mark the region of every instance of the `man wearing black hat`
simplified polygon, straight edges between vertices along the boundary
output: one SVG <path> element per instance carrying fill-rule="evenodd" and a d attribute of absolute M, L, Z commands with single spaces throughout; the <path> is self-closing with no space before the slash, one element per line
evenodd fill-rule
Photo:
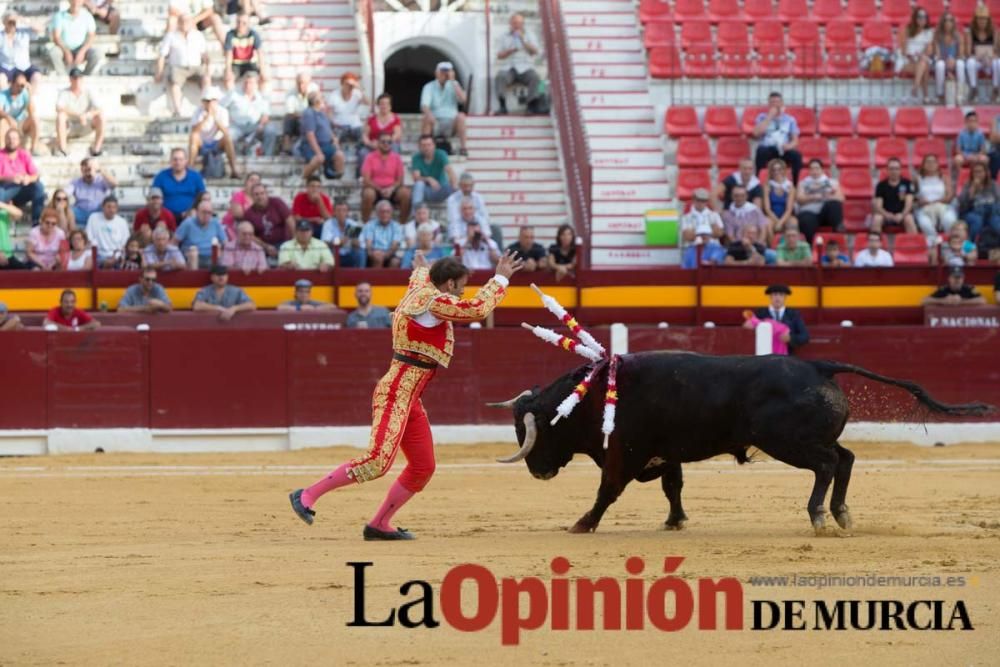
<path fill-rule="evenodd" d="M 228 284 L 228 268 L 222 265 L 215 265 L 210 268 L 211 284 L 203 288 L 196 294 L 192 307 L 193 311 L 210 311 L 218 313 L 219 320 L 230 321 L 237 313 L 254 311 L 257 307 L 242 288 Z"/>
<path fill-rule="evenodd" d="M 787 344 L 791 353 L 809 341 L 809 335 L 804 322 L 800 314 L 797 310 L 785 307 L 786 298 L 791 294 L 791 290 L 787 285 L 775 284 L 767 287 L 764 293 L 770 298 L 770 306 L 766 308 L 760 308 L 755 311 L 755 315 L 760 319 L 772 319 L 783 323 L 789 327 L 789 331 L 781 335 L 781 340 Z"/>
<path fill-rule="evenodd" d="M 335 306 L 330 303 L 325 303 L 311 298 L 312 282 L 306 279 L 299 279 L 294 284 L 294 299 L 285 301 L 277 306 L 277 310 L 282 311 L 327 311 L 334 310 Z"/>
<path fill-rule="evenodd" d="M 974 287 L 964 282 L 964 270 L 957 266 L 950 270 L 947 284 L 940 287 L 930 295 L 924 298 L 922 305 L 964 306 L 986 304 L 986 299 Z"/>

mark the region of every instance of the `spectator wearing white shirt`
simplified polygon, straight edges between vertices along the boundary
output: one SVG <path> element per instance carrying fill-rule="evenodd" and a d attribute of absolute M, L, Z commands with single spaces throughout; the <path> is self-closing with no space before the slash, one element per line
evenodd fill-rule
<path fill-rule="evenodd" d="M 274 156 L 278 135 L 277 129 L 270 126 L 270 104 L 266 97 L 259 91 L 260 77 L 256 71 L 250 71 L 243 75 L 243 92 L 234 92 L 228 95 L 225 104 L 230 120 L 230 133 L 234 146 L 239 145 L 244 146 L 243 153 L 249 155 L 252 151 L 255 142 L 260 140 L 264 156 Z"/>
<path fill-rule="evenodd" d="M 48 30 L 50 41 L 47 47 L 56 74 L 66 74 L 69 69 L 84 66 L 86 74 L 92 74 L 99 66 L 103 58 L 101 52 L 93 46 L 96 35 L 96 23 L 93 17 L 83 6 L 83 0 L 70 0 L 68 9 L 59 11 L 53 15 Z"/>
<path fill-rule="evenodd" d="M 703 262 L 713 263 L 722 256 L 722 247 L 719 241 L 724 232 L 724 226 L 721 218 L 718 213 L 708 206 L 710 196 L 708 191 L 702 187 L 694 191 L 690 210 L 682 216 L 680 222 L 681 232 L 682 268 L 695 268 L 697 264 L 697 241 L 700 236 L 700 245 L 704 245 L 703 256 Z"/>
<path fill-rule="evenodd" d="M 474 202 L 471 198 L 466 198 L 461 201 L 459 208 L 460 212 L 457 220 L 449 224 L 448 231 L 449 240 L 455 243 L 463 243 L 467 236 L 467 229 L 470 224 L 480 224 L 484 230 L 489 230 L 489 226 L 483 223 L 476 210 Z"/>
<path fill-rule="evenodd" d="M 310 93 L 319 92 L 319 86 L 312 79 L 311 75 L 307 72 L 300 72 L 296 77 L 296 87 L 285 97 L 285 114 L 283 125 L 282 150 L 287 154 L 292 154 L 295 143 L 301 135 L 300 122 L 302 113 L 309 107 L 308 97 Z"/>
<path fill-rule="evenodd" d="M 207 88 L 202 95 L 202 105 L 192 118 L 189 139 L 189 154 L 194 162 L 202 151 L 214 151 L 221 148 L 225 153 L 230 166 L 232 178 L 236 179 L 240 178 L 236 165 L 234 145 L 229 130 L 229 115 L 226 109 L 218 104 L 219 92 L 213 88 Z"/>
<path fill-rule="evenodd" d="M 537 98 L 540 78 L 534 68 L 534 58 L 539 52 L 538 43 L 534 36 L 524 28 L 524 17 L 520 14 L 513 14 L 510 18 L 510 30 L 502 37 L 500 50 L 497 54 L 497 58 L 500 62 L 500 70 L 495 79 L 499 105 L 498 114 L 507 114 L 506 94 L 509 87 L 517 82 L 527 87 L 526 104 L 530 104 Z"/>
<path fill-rule="evenodd" d="M 167 33 L 173 32 L 184 17 L 191 17 L 197 29 L 201 31 L 211 28 L 222 46 L 225 42 L 225 34 L 222 19 L 215 10 L 215 0 L 170 0 L 168 11 Z"/>
<path fill-rule="evenodd" d="M 125 219 L 118 214 L 118 199 L 110 194 L 102 203 L 102 210 L 91 214 L 86 224 L 86 235 L 97 249 L 98 262 L 102 267 L 109 268 L 115 265 L 116 260 L 123 252 L 130 237 L 129 226 Z"/>
<path fill-rule="evenodd" d="M 0 89 L 7 88 L 13 80 L 15 72 L 20 72 L 24 74 L 32 88 L 36 88 L 41 79 L 41 71 L 32 64 L 30 53 L 31 34 L 28 29 L 17 27 L 22 18 L 13 11 L 8 11 L 3 14 L 3 31 L 0 35 Z"/>
<path fill-rule="evenodd" d="M 882 248 L 882 239 L 880 234 L 875 232 L 869 232 L 867 240 L 867 248 L 857 253 L 854 262 L 854 266 L 859 268 L 876 267 L 890 267 L 894 266 L 894 261 L 890 253 Z"/>
<path fill-rule="evenodd" d="M 327 102 L 334 133 L 343 147 L 345 141 L 360 144 L 362 136 L 362 129 L 361 108 L 370 106 L 370 102 L 363 92 L 357 75 L 348 71 L 340 77 L 340 89 L 331 93 L 327 98 Z"/>
<path fill-rule="evenodd" d="M 465 242 L 461 247 L 461 257 L 463 265 L 472 270 L 489 270 L 495 268 L 500 257 L 500 250 L 496 243 L 483 230 L 477 220 L 467 224 L 467 234 Z"/>
<path fill-rule="evenodd" d="M 59 92 L 56 104 L 56 121 L 57 143 L 56 155 L 66 156 L 68 138 L 85 136 L 91 132 L 95 132 L 95 138 L 89 150 L 91 156 L 98 156 L 102 154 L 105 130 L 102 111 L 94 95 L 84 87 L 82 71 L 74 67 L 69 73 L 70 87 Z"/>
<path fill-rule="evenodd" d="M 475 177 L 469 172 L 463 172 L 458 179 L 459 190 L 451 194 L 446 201 L 447 219 L 450 229 L 452 225 L 458 223 L 461 217 L 461 205 L 464 199 L 471 199 L 475 208 L 476 215 L 485 227 L 490 227 L 490 216 L 484 199 L 480 193 L 475 191 Z M 458 239 L 464 238 L 464 232 Z"/>
<path fill-rule="evenodd" d="M 185 16 L 180 20 L 179 29 L 168 33 L 161 43 L 154 78 L 155 83 L 162 83 L 166 69 L 169 96 L 174 117 L 180 116 L 181 98 L 181 88 L 189 79 L 198 78 L 202 92 L 210 85 L 209 60 L 206 41 L 201 33 L 195 29 L 194 19 L 190 16 Z"/>
<path fill-rule="evenodd" d="M 424 202 L 416 206 L 413 219 L 403 225 L 403 232 L 407 248 L 412 248 L 416 245 L 418 229 L 425 224 L 432 231 L 434 244 L 443 242 L 443 226 L 437 221 L 432 219 L 429 206 Z"/>

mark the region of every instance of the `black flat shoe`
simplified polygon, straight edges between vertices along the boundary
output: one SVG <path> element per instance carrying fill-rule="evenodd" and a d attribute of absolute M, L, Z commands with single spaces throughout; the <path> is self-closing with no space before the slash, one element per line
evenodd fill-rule
<path fill-rule="evenodd" d="M 311 509 L 304 506 L 301 501 L 301 496 L 304 489 L 299 489 L 292 492 L 289 496 L 292 508 L 299 518 L 307 524 L 312 525 L 314 521 L 315 512 Z"/>
<path fill-rule="evenodd" d="M 365 541 L 385 540 L 387 541 L 410 540 L 416 539 L 412 533 L 400 528 L 395 531 L 383 531 L 366 524 L 363 531 L 363 536 Z"/>

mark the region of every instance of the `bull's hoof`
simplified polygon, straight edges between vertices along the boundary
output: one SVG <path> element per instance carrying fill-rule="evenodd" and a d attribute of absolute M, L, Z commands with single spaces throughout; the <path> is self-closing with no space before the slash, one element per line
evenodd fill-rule
<path fill-rule="evenodd" d="M 669 517 L 664 523 L 664 530 L 681 530 L 684 528 L 688 518 L 685 514 L 678 517 Z"/>
<path fill-rule="evenodd" d="M 816 511 L 810 511 L 810 517 L 812 525 L 817 536 L 823 536 L 827 534 L 825 516 L 824 510 L 821 508 Z"/>
<path fill-rule="evenodd" d="M 583 519 L 581 519 L 568 529 L 568 532 L 575 534 L 590 533 L 596 531 L 596 525 L 593 525 Z"/>
<path fill-rule="evenodd" d="M 842 530 L 851 530 L 853 526 L 852 518 L 850 514 L 849 509 L 846 505 L 841 505 L 838 509 L 831 508 L 831 513 L 832 511 L 835 520 Z"/>

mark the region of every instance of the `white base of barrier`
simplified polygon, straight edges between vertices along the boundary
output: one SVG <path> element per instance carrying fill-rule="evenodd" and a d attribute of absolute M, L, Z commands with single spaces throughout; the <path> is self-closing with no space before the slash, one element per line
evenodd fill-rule
<path fill-rule="evenodd" d="M 308 427 L 260 429 L 96 429 L 10 430 L 0 432 L 0 456 L 22 456 L 91 453 L 100 447 L 106 452 L 159 452 L 163 453 L 224 452 L 269 452 L 333 446 L 368 447 L 369 426 L 348 427 Z M 842 437 L 841 442 L 909 443 L 921 445 L 1000 442 L 1000 423 L 931 423 L 927 424 L 858 422 L 848 424 Z M 506 442 L 515 443 L 513 425 L 451 425 L 433 427 L 434 440 L 437 445 Z"/>

